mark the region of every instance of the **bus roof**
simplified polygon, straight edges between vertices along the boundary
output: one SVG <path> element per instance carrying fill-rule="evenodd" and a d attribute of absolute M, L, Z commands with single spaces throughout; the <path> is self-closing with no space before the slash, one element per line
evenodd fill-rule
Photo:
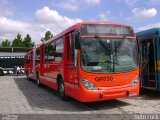
<path fill-rule="evenodd" d="M 43 44 L 47 44 L 51 42 L 53 40 L 58 38 L 71 31 L 76 29 L 79 30 L 81 25 L 84 24 L 112 24 L 116 25 L 127 26 L 132 28 L 130 25 L 124 24 L 113 22 L 80 22 L 68 28 L 62 32 L 58 34 L 50 39 L 44 42 Z"/>
<path fill-rule="evenodd" d="M 153 33 L 159 34 L 160 32 L 160 28 L 154 28 L 150 29 L 142 31 L 136 33 L 137 36 L 142 36 L 148 34 L 155 34 Z"/>
<path fill-rule="evenodd" d="M 66 29 L 60 33 L 54 36 L 50 39 L 40 44 L 35 48 L 36 47 L 31 48 L 33 49 L 31 50 L 27 53 L 26 52 L 25 56 L 29 54 L 35 49 L 39 48 L 39 47 L 49 43 L 58 38 L 71 31 L 76 29 L 79 30 L 80 30 L 80 26 L 83 24 L 112 24 L 116 25 L 127 26 L 132 28 L 133 27 L 127 24 L 118 23 L 114 22 L 80 22 Z"/>

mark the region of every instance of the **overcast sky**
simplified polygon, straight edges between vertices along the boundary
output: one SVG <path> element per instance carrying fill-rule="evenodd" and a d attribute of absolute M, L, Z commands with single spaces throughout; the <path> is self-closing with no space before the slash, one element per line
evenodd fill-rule
<path fill-rule="evenodd" d="M 78 22 L 83 21 L 108 21 L 128 24 L 134 27 L 135 31 L 139 31 L 155 27 L 160 27 L 160 0 L 0 0 L 0 42 L 6 38 L 11 40 L 15 38 L 15 37 L 19 32 L 23 37 L 27 34 L 31 34 L 32 39 L 36 44 L 40 43 L 40 40 L 47 30 L 49 30 L 55 35 L 62 31 L 68 27 Z"/>

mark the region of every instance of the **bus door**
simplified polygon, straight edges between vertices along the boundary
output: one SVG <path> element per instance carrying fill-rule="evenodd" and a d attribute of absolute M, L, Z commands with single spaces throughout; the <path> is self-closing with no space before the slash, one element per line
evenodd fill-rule
<path fill-rule="evenodd" d="M 43 64 L 42 69 L 43 67 L 43 74 L 45 80 L 48 75 L 48 46 L 44 46 L 44 53 Z"/>
<path fill-rule="evenodd" d="M 30 54 L 30 58 L 29 71 L 30 76 L 33 80 L 33 50 Z"/>
<path fill-rule="evenodd" d="M 62 70 L 63 54 L 63 45 L 64 47 L 63 42 L 64 44 L 63 39 L 62 37 L 60 38 L 59 38 L 55 41 L 51 42 L 48 46 L 48 78 L 52 88 L 57 89 L 57 78 L 58 74 L 62 74 Z"/>
<path fill-rule="evenodd" d="M 156 47 L 155 46 L 155 42 L 153 38 L 149 39 L 146 39 L 141 41 L 139 45 L 140 45 L 141 62 L 141 87 L 147 87 L 145 88 L 155 89 L 156 87 L 156 75 L 155 64 L 156 58 L 155 51 Z"/>
<path fill-rule="evenodd" d="M 67 52 L 68 50 L 67 55 L 68 53 L 67 57 L 66 72 L 66 79 L 68 88 L 68 92 L 71 93 L 69 94 L 75 97 L 78 97 L 77 90 L 78 92 L 78 83 L 77 76 L 77 72 L 76 68 L 74 64 L 75 55 L 75 51 L 76 51 L 74 47 L 73 33 L 73 32 L 66 35 L 67 41 L 67 50 L 68 48 Z"/>
<path fill-rule="evenodd" d="M 42 50 L 41 56 L 43 57 L 41 61 L 39 62 L 41 62 L 40 66 L 41 70 L 40 73 L 41 71 L 41 81 L 42 83 L 47 85 L 50 86 L 50 81 L 48 80 L 50 80 L 48 75 L 49 69 L 49 61 L 50 63 L 49 59 L 50 61 L 49 57 L 50 59 L 49 52 L 49 45 L 46 45 L 42 47 L 41 52 Z"/>
<path fill-rule="evenodd" d="M 34 49 L 33 52 L 33 58 L 32 56 L 33 60 L 33 79 L 37 80 L 36 79 L 36 49 Z"/>

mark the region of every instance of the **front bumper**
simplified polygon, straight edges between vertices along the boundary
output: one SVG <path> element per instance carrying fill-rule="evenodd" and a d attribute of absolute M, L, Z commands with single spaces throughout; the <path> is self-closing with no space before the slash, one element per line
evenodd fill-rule
<path fill-rule="evenodd" d="M 81 102 L 87 102 L 100 101 L 113 99 L 120 98 L 125 98 L 129 97 L 138 96 L 139 94 L 139 82 L 136 86 L 130 87 L 129 85 L 123 86 L 114 87 L 106 88 L 101 88 L 97 90 L 87 90 L 81 83 L 80 86 L 81 88 L 79 92 L 80 93 L 79 100 Z"/>

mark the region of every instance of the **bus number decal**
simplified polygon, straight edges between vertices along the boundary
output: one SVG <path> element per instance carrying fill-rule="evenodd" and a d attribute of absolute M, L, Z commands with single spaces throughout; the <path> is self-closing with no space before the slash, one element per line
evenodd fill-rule
<path fill-rule="evenodd" d="M 95 81 L 97 82 L 104 81 L 113 81 L 113 77 L 112 76 L 109 76 L 105 77 L 95 77 Z"/>

